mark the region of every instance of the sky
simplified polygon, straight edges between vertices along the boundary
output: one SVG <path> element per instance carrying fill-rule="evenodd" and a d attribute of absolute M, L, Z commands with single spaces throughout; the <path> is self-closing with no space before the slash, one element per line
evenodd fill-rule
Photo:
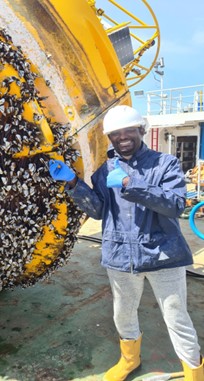
<path fill-rule="evenodd" d="M 164 74 L 162 77 L 162 84 L 164 89 L 177 88 L 188 86 L 200 85 L 204 84 L 204 0 L 148 0 L 147 2 L 152 9 L 158 21 L 160 32 L 160 50 L 158 58 L 163 57 L 165 66 L 162 70 L 164 70 Z M 147 9 L 142 0 L 118 0 L 119 5 L 120 4 L 144 21 L 148 20 Z M 145 91 L 159 90 L 161 85 L 161 77 L 155 74 L 153 69 L 152 72 L 132 89 L 131 92 L 135 90 L 141 90 Z M 116 19 L 116 14 L 112 9 L 108 0 L 96 0 L 96 5 L 101 7 L 113 17 Z M 125 21 L 124 15 L 122 20 Z M 145 30 L 143 32 L 145 37 Z"/>
<path fill-rule="evenodd" d="M 156 0 L 158 1 L 149 0 L 148 2 L 157 17 L 160 29 L 161 44 L 159 57 L 164 57 L 165 66 L 164 71 L 164 81 L 163 79 L 164 88 L 181 87 L 202 84 L 204 83 L 204 0 Z M 152 85 L 159 86 L 152 81 L 151 74 L 149 74 L 149 78 L 146 79 L 143 85 L 141 82 L 140 86 L 144 85 L 152 88 Z"/>

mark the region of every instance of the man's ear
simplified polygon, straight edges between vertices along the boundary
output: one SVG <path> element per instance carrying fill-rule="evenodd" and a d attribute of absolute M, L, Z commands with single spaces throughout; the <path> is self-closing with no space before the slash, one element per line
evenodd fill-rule
<path fill-rule="evenodd" d="M 141 126 L 137 129 L 139 129 L 139 132 L 141 136 L 144 136 L 146 133 L 145 127 Z"/>

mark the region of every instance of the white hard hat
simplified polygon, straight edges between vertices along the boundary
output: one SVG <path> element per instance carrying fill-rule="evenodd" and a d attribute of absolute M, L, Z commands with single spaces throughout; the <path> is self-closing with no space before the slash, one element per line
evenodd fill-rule
<path fill-rule="evenodd" d="M 113 131 L 121 129 L 128 127 L 134 127 L 145 126 L 145 121 L 142 117 L 138 112 L 138 111 L 131 107 L 126 105 L 117 105 L 109 110 L 105 116 L 103 122 L 103 130 L 104 134 L 108 134 L 112 132 Z"/>

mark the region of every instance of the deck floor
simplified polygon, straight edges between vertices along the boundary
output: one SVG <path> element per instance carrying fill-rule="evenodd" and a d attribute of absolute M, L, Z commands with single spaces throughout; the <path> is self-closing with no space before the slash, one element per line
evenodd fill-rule
<path fill-rule="evenodd" d="M 101 249 L 100 243 L 79 239 L 74 248 L 73 253 L 68 264 L 54 273 L 48 280 L 38 283 L 34 286 L 26 289 L 17 288 L 13 291 L 5 290 L 0 293 L 0 376 L 19 381 L 101 381 L 104 372 L 118 360 L 119 356 L 118 337 L 112 319 L 112 298 L 106 272 L 99 264 Z M 156 372 L 176 372 L 181 370 L 181 365 L 175 354 L 171 344 L 157 304 L 148 282 L 146 282 L 139 313 L 141 328 L 144 333 L 142 348 L 142 366 L 140 370 L 128 377 L 128 381 L 140 379 L 145 375 Z M 204 278 L 188 275 L 188 308 L 198 334 L 201 347 L 204 354 L 204 333 L 203 329 L 204 317 Z M 189 227 L 188 220 L 181 220 L 181 227 L 195 256 L 203 252 L 203 241 L 195 236 Z M 99 223 L 90 219 L 82 228 L 80 234 L 96 237 L 101 236 Z M 200 263 L 197 267 L 199 272 L 203 272 L 204 263 Z M 204 221 L 199 221 L 200 229 L 204 228 Z"/>

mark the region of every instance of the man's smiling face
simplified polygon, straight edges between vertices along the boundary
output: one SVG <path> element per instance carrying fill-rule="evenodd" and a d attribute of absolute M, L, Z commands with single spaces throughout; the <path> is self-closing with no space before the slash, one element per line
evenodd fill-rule
<path fill-rule="evenodd" d="M 115 150 L 123 157 L 127 159 L 131 158 L 134 153 L 140 149 L 140 148 L 144 133 L 143 128 L 139 127 L 127 127 L 122 129 L 116 130 L 110 133 L 108 136 Z"/>

